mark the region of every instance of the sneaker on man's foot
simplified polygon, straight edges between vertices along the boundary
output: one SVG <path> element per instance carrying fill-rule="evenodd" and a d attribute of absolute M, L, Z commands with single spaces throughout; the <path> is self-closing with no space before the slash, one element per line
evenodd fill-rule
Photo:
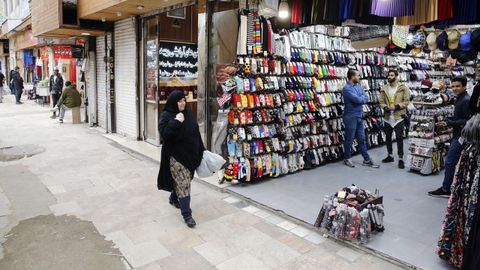
<path fill-rule="evenodd" d="M 192 228 L 196 226 L 196 223 L 194 219 L 192 218 L 194 217 L 191 217 L 184 219 L 186 224 L 189 228 Z"/>
<path fill-rule="evenodd" d="M 390 156 L 387 156 L 384 160 L 383 158 L 382 163 L 389 163 L 394 161 L 394 158 L 393 157 L 389 155 Z"/>
<path fill-rule="evenodd" d="M 371 160 L 367 161 L 365 161 L 364 159 L 363 164 L 363 165 L 369 167 L 374 168 L 378 168 L 381 166 L 372 162 L 374 161 Z"/>
<path fill-rule="evenodd" d="M 63 119 L 59 119 L 59 123 L 63 123 Z"/>
<path fill-rule="evenodd" d="M 17 104 L 20 105 L 18 104 L 23 104 L 23 102 L 19 101 L 15 103 Z"/>
<path fill-rule="evenodd" d="M 433 191 L 428 192 L 428 195 L 436 197 L 440 197 L 447 198 L 450 196 L 450 190 L 444 190 L 444 188 L 442 187 L 439 188 Z"/>
<path fill-rule="evenodd" d="M 405 167 L 404 161 L 403 160 L 399 160 L 398 165 L 398 166 L 400 169 L 404 169 Z"/>
<path fill-rule="evenodd" d="M 351 168 L 354 168 L 355 166 L 351 160 L 349 159 L 345 159 L 344 162 L 345 165 Z"/>

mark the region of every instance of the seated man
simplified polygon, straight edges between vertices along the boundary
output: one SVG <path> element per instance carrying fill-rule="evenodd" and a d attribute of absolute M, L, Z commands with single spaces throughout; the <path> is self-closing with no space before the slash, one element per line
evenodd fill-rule
<path fill-rule="evenodd" d="M 72 82 L 68 81 L 65 84 L 65 88 L 62 93 L 60 98 L 57 103 L 56 107 L 52 109 L 53 113 L 59 109 L 60 110 L 59 117 L 59 122 L 63 124 L 63 119 L 67 108 L 72 109 L 70 108 L 79 107 L 81 104 L 81 98 L 80 94 L 74 86 L 73 87 L 71 83 Z"/>

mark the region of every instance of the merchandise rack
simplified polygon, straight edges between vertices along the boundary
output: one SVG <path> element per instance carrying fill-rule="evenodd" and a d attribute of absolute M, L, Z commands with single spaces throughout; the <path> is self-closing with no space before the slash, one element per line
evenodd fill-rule
<path fill-rule="evenodd" d="M 443 169 L 444 165 L 444 155 L 448 149 L 448 143 L 452 137 L 453 133 L 453 129 L 446 125 L 445 118 L 453 115 L 453 105 L 444 106 L 443 104 L 431 104 L 423 102 L 414 102 L 412 103 L 419 108 L 413 112 L 410 129 L 409 150 L 409 156 L 408 158 L 410 171 L 419 173 L 423 175 L 428 175 L 437 173 Z"/>

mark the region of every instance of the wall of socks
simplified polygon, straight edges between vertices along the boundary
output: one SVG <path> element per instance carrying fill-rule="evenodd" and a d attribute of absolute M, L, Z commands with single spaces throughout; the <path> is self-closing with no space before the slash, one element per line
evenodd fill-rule
<path fill-rule="evenodd" d="M 270 50 L 265 47 L 251 45 L 256 48 L 239 49 L 236 62 L 237 72 L 232 78 L 235 83 L 229 109 L 229 126 L 227 132 L 227 144 L 229 164 L 225 170 L 224 179 L 233 183 L 254 181 L 263 177 L 274 177 L 321 165 L 339 159 L 343 156 L 343 148 L 344 126 L 341 118 L 343 113 L 343 99 L 341 91 L 347 81 L 346 76 L 349 68 L 356 68 L 361 72 L 362 84 L 370 98 L 370 102 L 364 106 L 367 144 L 371 147 L 384 144 L 385 136 L 382 131 L 383 123 L 383 113 L 378 102 L 378 94 L 381 86 L 385 83 L 388 57 L 380 53 L 372 51 L 356 51 L 352 48 L 347 27 L 334 27 L 316 26 L 294 30 L 275 36 Z M 355 152 L 357 146 L 354 142 Z"/>
<path fill-rule="evenodd" d="M 342 88 L 347 82 L 346 75 L 349 68 L 354 68 L 360 71 L 362 79 L 361 84 L 368 94 L 370 102 L 364 106 L 366 134 L 368 147 L 383 145 L 385 141 L 385 135 L 382 130 L 383 124 L 383 112 L 378 103 L 378 96 L 380 89 L 386 82 L 387 71 L 391 68 L 400 70 L 400 79 L 409 86 L 414 96 L 419 94 L 420 83 L 423 79 L 430 78 L 448 79 L 454 75 L 467 72 L 467 66 L 455 69 L 446 68 L 441 58 L 433 59 L 427 54 L 416 55 L 408 54 L 385 54 L 385 50 L 354 50 L 349 39 L 349 28 L 319 25 L 287 30 L 282 30 L 279 34 L 273 33 L 269 20 L 245 11 L 240 17 L 240 27 L 237 48 L 236 71 L 228 82 L 224 96 L 218 98 L 225 101 L 225 96 L 231 96 L 231 102 L 221 102 L 221 108 L 229 110 L 227 136 L 226 140 L 229 164 L 225 170 L 224 180 L 234 182 L 248 182 L 265 177 L 275 177 L 318 166 L 342 158 L 343 150 L 344 125 L 342 120 L 343 108 Z M 357 145 L 354 141 L 354 151 L 357 151 Z"/>

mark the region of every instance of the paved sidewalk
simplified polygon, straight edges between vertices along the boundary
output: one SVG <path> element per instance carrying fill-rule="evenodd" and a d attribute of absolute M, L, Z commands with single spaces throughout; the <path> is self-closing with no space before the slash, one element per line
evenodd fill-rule
<path fill-rule="evenodd" d="M 0 231 L 2 238 L 22 220 L 40 215 L 47 215 L 52 213 L 56 216 L 71 215 L 81 220 L 92 222 L 99 233 L 114 243 L 125 260 L 125 268 L 149 270 L 168 269 L 349 269 L 403 269 L 377 257 L 347 247 L 264 209 L 260 209 L 227 193 L 222 193 L 196 181 L 192 185 L 192 210 L 198 225 L 194 230 L 185 226 L 178 210 L 168 205 L 168 193 L 156 190 L 157 162 L 125 150 L 104 136 L 96 129 L 89 128 L 85 125 L 72 125 L 69 114 L 65 117 L 66 123 L 60 124 L 50 118 L 49 108 L 28 102 L 23 105 L 15 105 L 10 95 L 0 106 L 0 148 L 23 145 L 34 145 L 45 148 L 44 152 L 28 158 L 0 163 Z M 10 185 L 15 175 L 31 174 L 31 179 L 37 179 L 43 192 L 15 197 Z M 35 207 L 25 202 L 35 197 L 43 207 Z"/>

